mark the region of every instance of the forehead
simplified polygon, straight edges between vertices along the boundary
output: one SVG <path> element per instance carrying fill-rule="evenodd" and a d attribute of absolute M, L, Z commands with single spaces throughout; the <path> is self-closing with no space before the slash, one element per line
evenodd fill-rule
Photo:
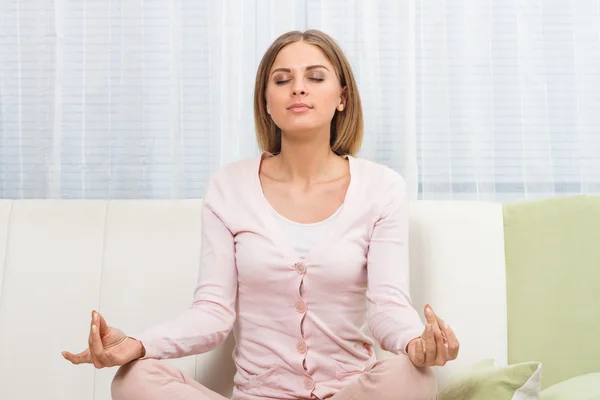
<path fill-rule="evenodd" d="M 315 45 L 309 44 L 303 41 L 299 41 L 290 44 L 281 49 L 276 57 L 271 70 L 278 68 L 287 68 L 301 70 L 309 66 L 318 64 L 326 66 L 331 71 L 333 71 L 333 66 L 327 57 L 321 49 Z"/>

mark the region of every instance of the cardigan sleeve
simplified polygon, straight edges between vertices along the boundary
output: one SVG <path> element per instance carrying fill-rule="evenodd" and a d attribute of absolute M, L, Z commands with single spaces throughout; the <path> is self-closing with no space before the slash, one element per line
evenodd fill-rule
<path fill-rule="evenodd" d="M 217 213 L 216 208 L 224 202 L 224 191 L 225 181 L 212 177 L 208 184 L 202 207 L 202 237 L 199 275 L 192 304 L 172 320 L 154 326 L 139 334 L 132 337 L 141 341 L 146 351 L 144 358 L 154 358 L 158 359 L 177 358 L 207 352 L 215 348 L 225 340 L 232 329 L 236 316 L 235 306 L 237 289 L 237 273 L 234 252 L 234 237 Z"/>
<path fill-rule="evenodd" d="M 368 300 L 368 323 L 372 334 L 382 348 L 395 354 L 407 353 L 407 346 L 410 341 L 422 334 L 424 326 L 417 312 L 412 306 L 409 291 L 409 247 L 408 242 L 409 232 L 408 228 L 409 224 L 408 203 L 405 181 L 400 175 L 394 172 L 392 181 L 382 197 L 381 214 L 374 227 L 371 238 L 367 256 L 368 284 L 367 296 Z"/>

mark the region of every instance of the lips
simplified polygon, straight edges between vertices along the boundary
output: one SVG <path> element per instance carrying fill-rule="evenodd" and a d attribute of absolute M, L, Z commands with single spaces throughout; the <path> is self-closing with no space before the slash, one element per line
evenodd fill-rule
<path fill-rule="evenodd" d="M 288 108 L 288 110 L 296 112 L 301 112 L 309 110 L 313 108 L 307 105 L 308 104 L 300 103 L 296 103 L 294 104 Z"/>

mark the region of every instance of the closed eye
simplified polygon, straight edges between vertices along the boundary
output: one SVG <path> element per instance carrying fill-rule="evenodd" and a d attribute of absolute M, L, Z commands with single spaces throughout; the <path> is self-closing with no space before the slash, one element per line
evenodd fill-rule
<path fill-rule="evenodd" d="M 274 82 L 278 85 L 283 85 L 291 81 L 292 80 L 282 80 L 280 81 L 279 81 Z M 316 82 L 322 82 L 325 80 L 322 78 L 307 78 L 310 80 Z"/>

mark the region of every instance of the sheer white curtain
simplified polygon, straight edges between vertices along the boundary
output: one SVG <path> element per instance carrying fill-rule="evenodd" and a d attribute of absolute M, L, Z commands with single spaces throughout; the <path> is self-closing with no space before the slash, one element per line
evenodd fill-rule
<path fill-rule="evenodd" d="M 478 199 L 499 201 L 584 193 L 600 193 L 600 0 L 417 0 L 416 12 L 417 60 L 417 131 L 419 167 L 420 197 L 427 199 Z"/>
<path fill-rule="evenodd" d="M 256 68 L 265 50 L 276 37 L 289 30 L 323 29 L 339 42 L 350 58 L 362 93 L 366 123 L 366 138 L 361 156 L 380 161 L 405 174 L 415 195 L 417 188 L 414 83 L 414 8 L 411 1 L 381 1 L 377 5 L 363 1 L 195 0 L 164 1 L 160 0 L 1 0 L 0 11 L 0 198 L 173 198 L 202 197 L 207 179 L 220 165 L 259 154 L 254 135 L 252 99 Z"/>
<path fill-rule="evenodd" d="M 361 156 L 389 165 L 406 177 L 413 198 L 507 200 L 579 193 L 600 193 L 600 55 L 600 0 L 397 0 L 369 2 L 358 0 L 224 0 L 1 0 L 0 5 L 0 198 L 175 198 L 202 197 L 207 178 L 221 165 L 258 154 L 253 129 L 252 94 L 256 68 L 264 51 L 277 36 L 289 30 L 322 29 L 340 42 L 353 66 L 364 102 L 366 136 Z"/>

